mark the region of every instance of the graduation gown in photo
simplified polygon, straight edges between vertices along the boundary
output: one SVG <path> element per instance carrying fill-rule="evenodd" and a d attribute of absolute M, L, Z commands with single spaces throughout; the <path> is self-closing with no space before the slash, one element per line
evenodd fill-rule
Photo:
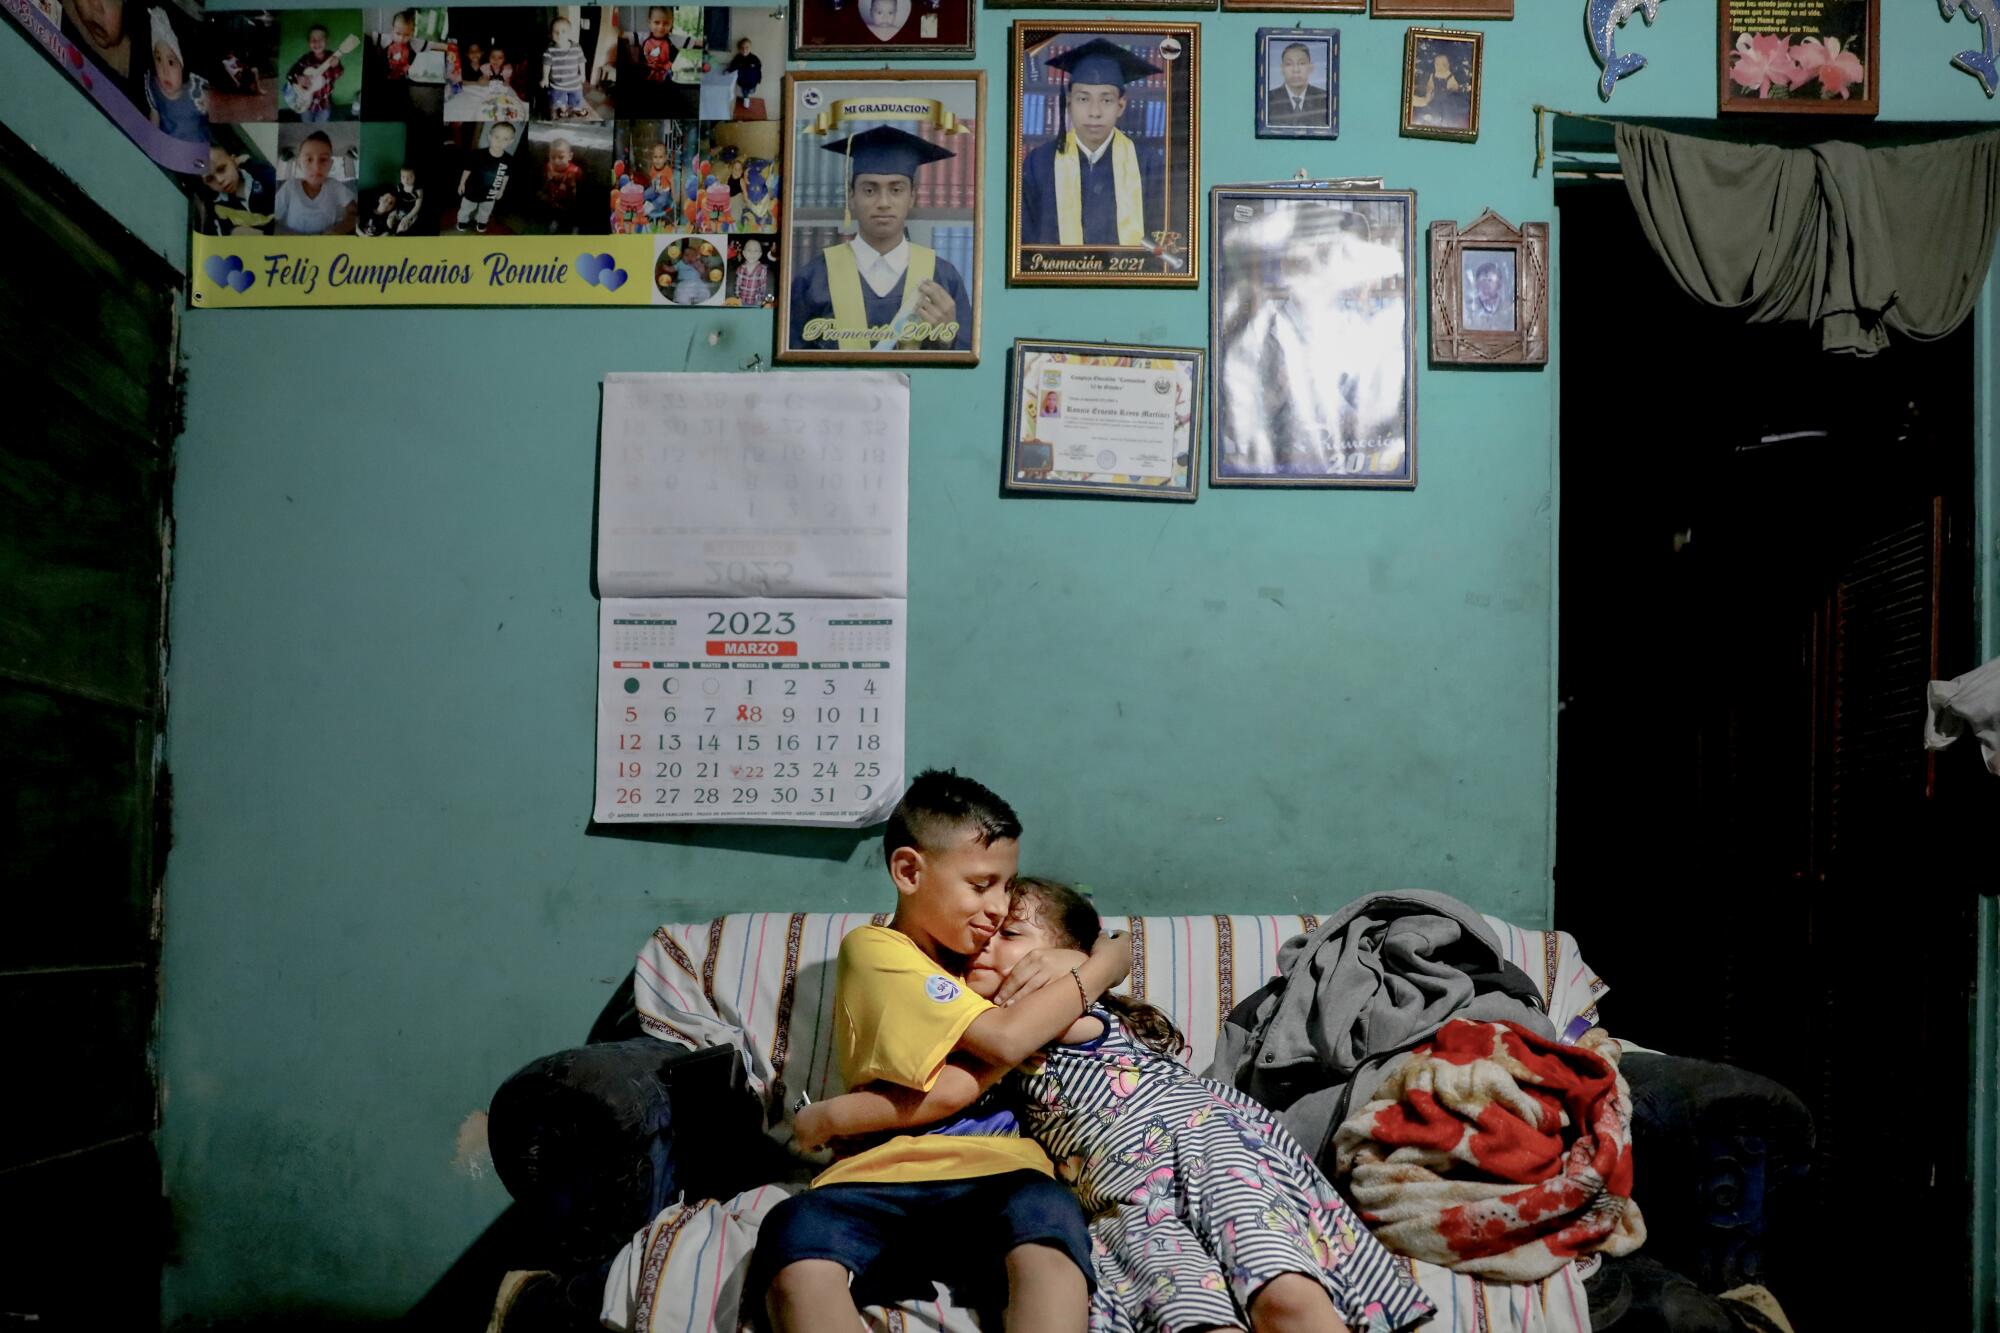
<path fill-rule="evenodd" d="M 1031 150 L 1022 162 L 1020 243 L 1024 245 L 1061 245 L 1056 174 L 1057 153 L 1070 136 L 1066 133 Z M 1132 141 L 1120 131 L 1116 132 L 1099 160 L 1093 164 L 1080 148 L 1076 148 L 1083 232 L 1081 244 L 1097 246 L 1120 246 L 1120 216 L 1118 212 L 1114 162 L 1120 138 Z M 1139 169 L 1142 236 L 1148 240 L 1164 226 L 1164 157 L 1158 149 L 1135 143 L 1134 148 Z"/>
<path fill-rule="evenodd" d="M 864 328 L 877 328 L 895 323 L 914 274 L 920 283 L 924 266 L 931 269 L 930 278 L 945 289 L 955 303 L 959 326 L 955 337 L 947 343 L 941 340 L 897 345 L 897 350 L 924 351 L 968 351 L 972 348 L 973 306 L 968 288 L 955 266 L 929 248 L 910 242 L 910 265 L 889 294 L 880 296 L 850 267 L 842 283 L 850 278 L 858 289 L 865 320 Z M 789 306 L 790 347 L 797 349 L 819 349 L 861 352 L 873 350 L 878 344 L 873 340 L 806 337 L 806 326 L 816 319 L 842 319 L 834 298 L 834 278 L 829 274 L 828 251 L 821 251 L 793 278 Z M 834 249 L 846 250 L 847 241 Z"/>

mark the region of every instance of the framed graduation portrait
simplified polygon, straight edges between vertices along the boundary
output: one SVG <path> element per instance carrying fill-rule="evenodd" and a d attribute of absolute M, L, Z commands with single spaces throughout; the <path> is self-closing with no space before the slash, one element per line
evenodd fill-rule
<path fill-rule="evenodd" d="M 1210 485 L 1412 488 L 1416 485 L 1415 270 L 1415 192 L 1389 189 L 1308 189 L 1274 186 L 1217 187 L 1211 191 L 1212 224 Z"/>
<path fill-rule="evenodd" d="M 873 71 L 788 73 L 784 80 L 783 177 L 787 197 L 781 242 L 788 274 L 780 289 L 776 360 L 841 364 L 978 364 L 981 257 L 980 129 L 986 101 L 983 71 Z"/>
<path fill-rule="evenodd" d="M 1013 25 L 1007 274 L 1011 284 L 1196 287 L 1199 282 L 1199 220 L 1197 202 L 1199 132 L 1200 28 L 1197 23 L 1022 20 Z"/>

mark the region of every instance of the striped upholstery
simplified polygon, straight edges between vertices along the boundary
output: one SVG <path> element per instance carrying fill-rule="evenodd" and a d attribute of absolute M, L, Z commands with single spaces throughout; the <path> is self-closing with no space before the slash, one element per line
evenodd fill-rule
<path fill-rule="evenodd" d="M 705 923 L 661 926 L 638 957 L 635 987 L 642 1021 L 655 1036 L 704 1045 L 719 1024 L 752 1051 L 754 1074 L 767 1082 L 775 1072 L 792 1093 L 802 1089 L 816 1099 L 838 1089 L 831 1054 L 834 963 L 844 933 L 879 917 L 862 914 L 736 914 Z M 1230 1009 L 1277 973 L 1277 957 L 1283 942 L 1318 925 L 1313 915 L 1105 917 L 1107 927 L 1131 929 L 1134 937 L 1134 974 L 1120 989 L 1165 1009 L 1194 1045 L 1190 1062 L 1196 1070 L 1208 1066 L 1220 1026 Z M 1560 1033 L 1578 1018 L 1595 1021 L 1597 1000 L 1607 989 L 1582 960 L 1568 933 L 1523 930 L 1489 916 L 1506 956 L 1540 985 L 1552 1020 Z"/>
<path fill-rule="evenodd" d="M 787 1106 L 801 1089 L 816 1100 L 841 1090 L 831 1054 L 834 963 L 845 932 L 885 916 L 864 914 L 734 914 L 710 922 L 660 926 L 637 957 L 635 991 L 642 1022 L 653 1035 L 691 1045 L 732 1040 L 745 1049 L 753 1082 Z M 1121 990 L 1163 1008 L 1191 1041 L 1190 1065 L 1205 1069 L 1229 1009 L 1277 974 L 1277 957 L 1283 942 L 1318 925 L 1313 915 L 1105 917 L 1107 927 L 1132 930 L 1135 968 Z M 671 1212 L 637 1238 L 629 1277 L 632 1300 L 606 1293 L 614 1327 L 701 1329 L 727 1291 L 729 1267 L 685 1237 L 723 1230 L 722 1222 L 687 1219 L 669 1231 Z M 1440 1310 L 1427 1329 L 1450 1333 L 1588 1333 L 1583 1293 L 1573 1268 L 1536 1285 L 1483 1283 L 1423 1264 L 1412 1267 Z M 1506 955 L 1541 987 L 1553 1024 L 1570 1039 L 1596 1021 L 1596 1002 L 1608 989 L 1585 964 L 1568 933 L 1523 930 L 1488 915 Z M 947 1306 L 875 1314 L 873 1327 L 973 1328 L 968 1318 Z M 741 1216 L 748 1199 L 708 1206 Z"/>

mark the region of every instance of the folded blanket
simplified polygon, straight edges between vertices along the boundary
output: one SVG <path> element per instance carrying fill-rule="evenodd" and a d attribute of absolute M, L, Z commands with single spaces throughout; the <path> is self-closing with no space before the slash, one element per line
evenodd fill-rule
<path fill-rule="evenodd" d="M 1646 1229 L 1632 1199 L 1631 1098 L 1617 1067 L 1618 1044 L 1594 1028 L 1574 1046 L 1561 1045 L 1514 1023 L 1458 1021 L 1450 1022 L 1382 1081 L 1370 1103 L 1339 1127 L 1334 1140 L 1335 1173 L 1377 1238 L 1392 1251 L 1485 1278 L 1532 1282 L 1553 1274 L 1583 1253 L 1626 1254 L 1643 1244 Z"/>
<path fill-rule="evenodd" d="M 1329 1171 L 1332 1132 L 1355 1107 L 1368 1101 L 1381 1078 L 1415 1045 L 1453 1018 L 1513 1021 L 1554 1037 L 1533 980 L 1504 958 L 1498 939 L 1477 911 L 1446 894 L 1424 890 L 1375 893 L 1350 904 L 1309 933 L 1290 940 L 1278 954 L 1281 975 L 1239 1004 L 1228 1018 L 1206 1076 L 1231 1084 L 1279 1112 L 1281 1123 Z"/>

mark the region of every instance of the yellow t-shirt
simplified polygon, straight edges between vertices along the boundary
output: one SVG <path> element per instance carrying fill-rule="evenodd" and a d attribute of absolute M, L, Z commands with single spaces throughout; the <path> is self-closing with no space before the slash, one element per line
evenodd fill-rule
<path fill-rule="evenodd" d="M 929 1090 L 969 1025 L 992 1006 L 922 952 L 907 936 L 891 928 L 869 925 L 850 932 L 843 940 L 837 964 L 834 1045 L 846 1088 L 877 1080 L 922 1090 Z M 951 1180 L 1030 1169 L 1053 1176 L 1051 1164 L 1038 1145 L 1019 1135 L 953 1133 L 928 1130 L 899 1136 L 837 1163 L 815 1179 L 813 1185 Z"/>

